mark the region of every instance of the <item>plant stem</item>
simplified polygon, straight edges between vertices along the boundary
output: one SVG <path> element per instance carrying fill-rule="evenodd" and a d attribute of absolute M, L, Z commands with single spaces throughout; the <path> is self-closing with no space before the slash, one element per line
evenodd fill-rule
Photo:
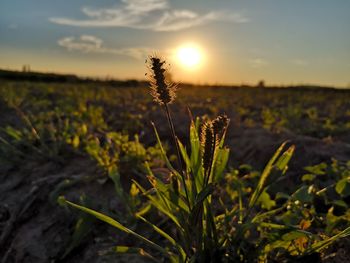
<path fill-rule="evenodd" d="M 212 170 L 213 163 L 214 159 L 215 150 L 215 146 L 214 144 L 214 148 L 211 153 L 210 164 L 209 168 L 208 169 L 207 174 L 204 180 L 203 187 L 203 188 L 209 184 L 209 181 Z"/>
<path fill-rule="evenodd" d="M 191 206 L 190 202 L 187 188 L 186 183 L 186 177 L 187 177 L 184 169 L 181 157 L 176 135 L 173 123 L 168 106 L 166 103 L 164 105 L 168 121 L 169 125 L 172 135 L 176 149 L 177 155 L 177 160 L 179 168 L 181 171 L 181 175 L 184 186 L 186 197 L 189 207 L 190 211 L 191 210 Z"/>

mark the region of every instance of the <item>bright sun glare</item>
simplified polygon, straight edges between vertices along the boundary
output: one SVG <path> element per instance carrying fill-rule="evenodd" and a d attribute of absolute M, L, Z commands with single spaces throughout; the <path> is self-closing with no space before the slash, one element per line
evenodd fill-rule
<path fill-rule="evenodd" d="M 201 63 L 202 56 L 200 51 L 197 47 L 187 45 L 189 46 L 183 46 L 178 49 L 177 53 L 177 57 L 181 64 L 189 68 L 193 68 L 197 66 Z"/>

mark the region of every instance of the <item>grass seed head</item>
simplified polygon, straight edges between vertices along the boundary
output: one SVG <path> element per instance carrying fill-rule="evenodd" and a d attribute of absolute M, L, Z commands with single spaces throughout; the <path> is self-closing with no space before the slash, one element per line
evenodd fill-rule
<path fill-rule="evenodd" d="M 154 101 L 161 105 L 169 104 L 173 102 L 176 96 L 176 92 L 177 86 L 168 79 L 167 75 L 167 70 L 169 69 L 165 69 L 166 61 L 157 56 L 150 56 L 149 61 L 149 68 L 151 72 L 150 77 L 150 84 L 151 92 L 150 92 L 154 99 Z"/>
<path fill-rule="evenodd" d="M 212 122 L 214 132 L 216 139 L 216 140 L 220 141 L 229 124 L 230 119 L 225 115 L 226 114 L 218 116 L 216 119 L 215 118 Z"/>
<path fill-rule="evenodd" d="M 207 121 L 203 126 L 201 132 L 201 140 L 202 149 L 203 167 L 205 171 L 209 170 L 209 167 L 210 169 L 212 163 L 213 155 L 215 149 L 216 143 L 212 121 Z"/>

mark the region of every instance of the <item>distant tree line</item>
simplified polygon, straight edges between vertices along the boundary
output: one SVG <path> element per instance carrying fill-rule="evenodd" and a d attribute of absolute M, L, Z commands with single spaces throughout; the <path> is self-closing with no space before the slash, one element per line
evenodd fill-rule
<path fill-rule="evenodd" d="M 71 74 L 64 74 L 46 73 L 34 72 L 30 71 L 29 65 L 25 65 L 22 71 L 18 71 L 2 70 L 0 68 L 0 79 L 6 80 L 21 81 L 43 82 L 54 83 L 52 82 L 59 83 L 103 83 L 117 86 L 121 85 L 125 87 L 140 87 L 147 86 L 147 81 L 129 80 L 117 80 L 111 79 L 103 80 L 105 79 L 84 78 Z"/>
<path fill-rule="evenodd" d="M 22 71 L 18 71 L 4 70 L 0 69 L 0 80 L 25 81 L 36 82 L 59 83 L 99 83 L 119 87 L 148 87 L 148 81 L 142 81 L 133 79 L 129 80 L 120 80 L 112 79 L 108 77 L 104 79 L 100 78 L 89 78 L 79 77 L 75 75 L 71 74 L 64 74 L 46 73 L 36 72 L 30 71 L 30 66 L 26 64 Z M 260 90 L 269 89 L 291 89 L 306 90 L 310 91 L 324 89 L 333 89 L 339 91 L 348 91 L 348 89 L 335 89 L 334 87 L 330 87 L 314 85 L 273 86 L 267 86 L 264 80 L 260 80 L 256 85 L 248 85 L 244 84 L 240 85 L 199 85 L 188 83 L 180 83 L 180 88 L 188 88 L 201 86 L 205 87 L 220 88 L 256 88 Z"/>

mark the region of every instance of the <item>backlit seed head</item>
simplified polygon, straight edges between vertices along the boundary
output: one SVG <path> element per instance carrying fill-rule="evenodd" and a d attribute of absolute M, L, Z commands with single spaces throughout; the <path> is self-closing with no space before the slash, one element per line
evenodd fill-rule
<path fill-rule="evenodd" d="M 217 141 L 219 142 L 220 141 L 228 126 L 230 121 L 228 117 L 224 114 L 219 116 L 215 119 L 212 121 L 214 133 Z"/>
<path fill-rule="evenodd" d="M 169 73 L 168 74 L 168 69 L 165 68 L 166 64 L 166 61 L 157 56 L 149 56 L 149 68 L 151 73 L 149 77 L 150 79 L 150 85 L 151 91 L 150 93 L 153 97 L 155 102 L 159 103 L 161 105 L 169 104 L 173 102 L 176 96 L 177 85 L 171 82 L 168 77 Z"/>
<path fill-rule="evenodd" d="M 212 121 L 207 121 L 202 127 L 201 134 L 200 143 L 201 141 L 202 149 L 203 167 L 206 172 L 211 166 L 213 158 L 213 156 L 216 144 L 216 141 L 214 133 Z"/>

